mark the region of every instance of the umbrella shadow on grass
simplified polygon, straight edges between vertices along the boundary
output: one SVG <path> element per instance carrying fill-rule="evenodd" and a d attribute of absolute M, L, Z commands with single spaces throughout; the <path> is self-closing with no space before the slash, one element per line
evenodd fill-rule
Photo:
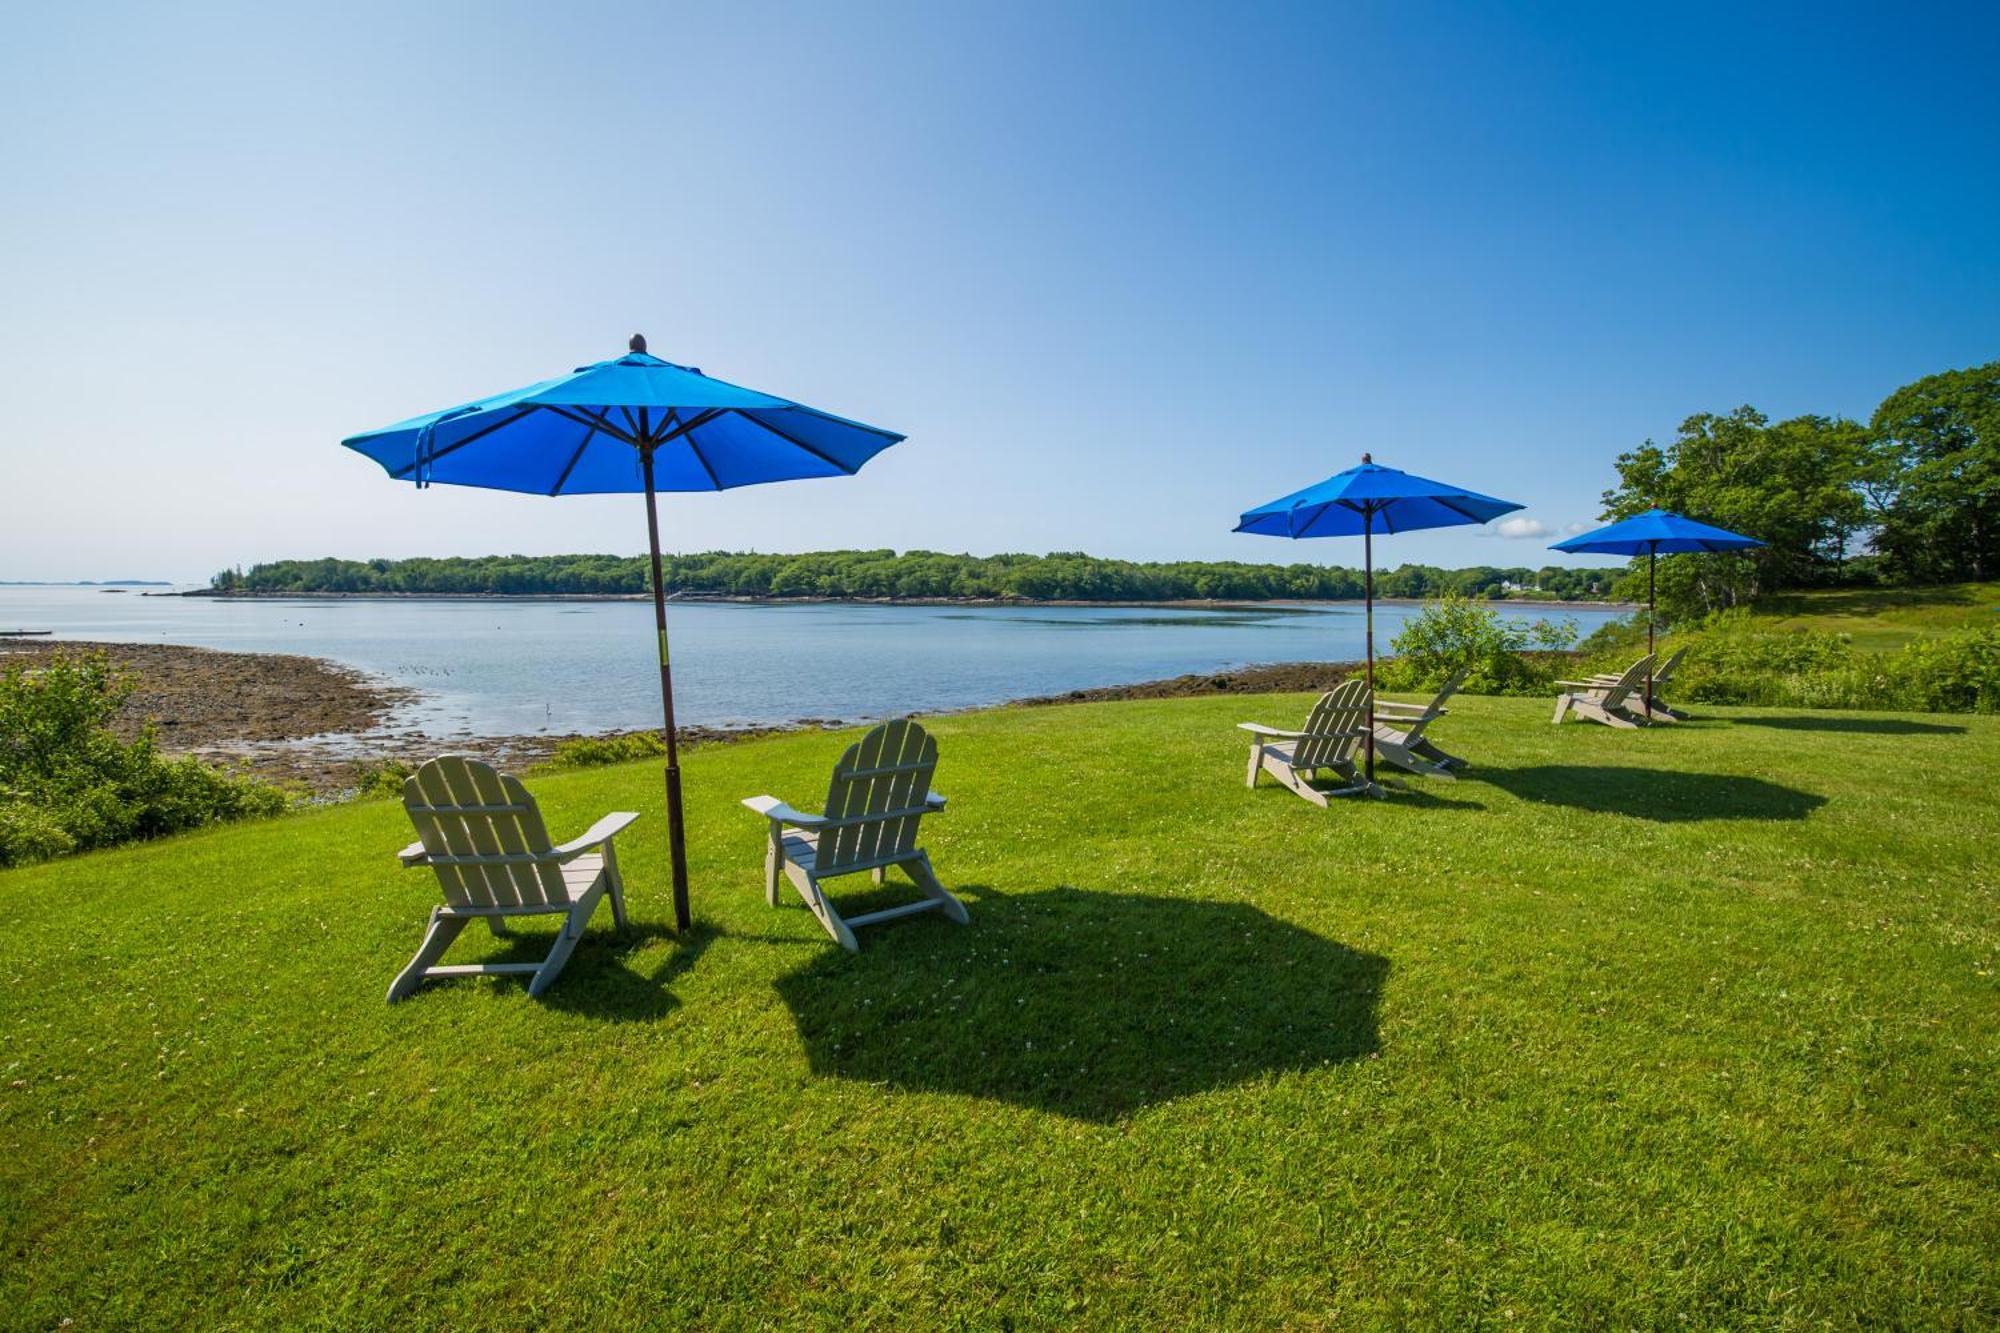
<path fill-rule="evenodd" d="M 1941 735 L 1964 734 L 1967 728 L 1961 725 L 1912 721 L 1898 718 L 1863 718 L 1808 716 L 1738 716 L 1728 720 L 1735 725 L 1751 725 L 1785 730 L 1892 735 Z"/>
<path fill-rule="evenodd" d="M 775 983 L 795 1017 L 813 1072 L 910 1091 L 943 1092 L 991 1099 L 1097 1122 L 1111 1122 L 1158 1103 L 1275 1074 L 1364 1058 L 1377 1050 L 1376 1008 L 1388 961 L 1320 937 L 1244 904 L 1097 892 L 1066 886 L 1017 896 L 965 885 L 973 923 L 963 928 L 936 918 L 869 931 L 858 956 L 832 949 Z"/>
<path fill-rule="evenodd" d="M 719 933 L 697 923 L 683 939 L 661 924 L 635 922 L 620 932 L 607 921 L 593 920 L 554 984 L 536 1001 L 557 1010 L 614 1022 L 648 1021 L 663 1017 L 681 1005 L 668 987 L 693 965 Z M 554 929 L 519 928 L 492 942 L 503 947 L 478 961 L 501 963 L 536 963 L 545 958 L 556 937 Z M 629 959 L 659 940 L 671 945 L 667 958 L 648 973 L 632 968 Z M 523 993 L 533 977 L 524 975 L 481 979 L 493 984 L 518 987 Z M 463 983 L 464 979 L 441 979 L 427 984 L 427 990 Z"/>
<path fill-rule="evenodd" d="M 1825 797 L 1754 777 L 1608 766 L 1551 765 L 1516 768 L 1482 767 L 1467 773 L 1466 778 L 1489 783 L 1525 801 L 1598 813 L 1625 815 L 1663 823 L 1717 819 L 1799 821 L 1827 802 Z"/>

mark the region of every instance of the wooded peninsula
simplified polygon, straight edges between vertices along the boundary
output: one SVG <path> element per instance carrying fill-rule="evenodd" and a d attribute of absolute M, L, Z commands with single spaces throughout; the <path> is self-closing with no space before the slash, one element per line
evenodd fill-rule
<path fill-rule="evenodd" d="M 1365 590 L 1360 569 L 1305 563 L 1281 565 L 1232 562 L 1131 562 L 1076 553 L 975 555 L 881 549 L 785 554 L 710 552 L 665 557 L 664 582 L 669 592 L 717 597 L 1147 602 L 1359 599 Z M 210 585 L 215 592 L 254 595 L 317 594 L 579 596 L 643 595 L 649 591 L 645 557 L 598 554 L 350 560 L 334 559 L 284 560 L 219 572 Z M 1375 574 L 1376 597 L 1421 598 L 1451 593 L 1486 599 L 1607 600 L 1620 570 L 1480 566 L 1454 570 L 1407 563 Z"/>

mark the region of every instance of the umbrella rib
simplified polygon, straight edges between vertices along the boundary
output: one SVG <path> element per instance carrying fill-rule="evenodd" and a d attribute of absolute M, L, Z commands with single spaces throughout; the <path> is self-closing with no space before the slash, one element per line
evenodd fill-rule
<path fill-rule="evenodd" d="M 892 444 L 902 442 L 907 436 L 880 428 L 842 418 L 802 404 L 793 403 L 776 410 L 786 410 L 795 411 L 885 438 Z"/>
<path fill-rule="evenodd" d="M 553 497 L 559 494 L 597 432 L 598 427 L 594 422 L 586 430 L 581 440 L 563 468 L 548 494 Z"/>
<path fill-rule="evenodd" d="M 534 410 L 530 405 L 521 409 L 514 415 L 504 420 L 492 423 L 441 449 L 433 451 L 424 461 L 433 463 L 437 460 L 477 441 L 494 432 L 520 420 Z M 415 471 L 418 464 L 413 462 L 390 473 L 393 478 L 405 476 Z"/>
<path fill-rule="evenodd" d="M 800 449 L 822 460 L 847 475 L 853 475 L 859 467 L 848 467 L 823 451 L 763 420 L 750 416 L 746 413 L 738 413 L 759 426 Z"/>
<path fill-rule="evenodd" d="M 726 489 L 715 470 L 703 453 L 693 433 L 693 426 L 691 422 L 687 427 L 677 433 L 677 438 L 683 438 L 696 460 L 701 466 L 716 490 Z"/>
<path fill-rule="evenodd" d="M 532 405 L 580 425 L 594 426 L 606 434 L 625 443 L 635 445 L 639 442 L 633 437 L 620 430 L 608 420 L 608 409 L 597 418 L 593 418 L 586 412 L 580 413 L 565 406 L 549 404 Z"/>
<path fill-rule="evenodd" d="M 667 443 L 688 434 L 692 431 L 725 414 L 725 409 L 710 408 L 685 421 L 658 438 L 654 443 L 659 444 Z"/>

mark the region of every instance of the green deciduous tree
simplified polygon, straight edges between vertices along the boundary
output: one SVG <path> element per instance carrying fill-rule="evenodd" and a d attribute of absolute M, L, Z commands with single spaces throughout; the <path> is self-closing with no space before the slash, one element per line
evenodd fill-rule
<path fill-rule="evenodd" d="M 2000 360 L 1976 367 L 1930 375 L 1898 390 L 1882 402 L 1871 423 L 1872 445 L 1866 477 L 1868 494 L 1877 508 L 1876 549 L 1885 557 L 1892 578 L 1905 582 L 1944 582 L 1967 578 L 1982 580 L 2000 576 Z"/>
<path fill-rule="evenodd" d="M 1685 419 L 1675 439 L 1663 446 L 1651 441 L 1618 457 L 1619 485 L 1603 495 L 1606 519 L 1623 519 L 1657 506 L 1759 538 L 1768 545 L 1747 555 L 1682 555 L 1663 562 L 1659 575 L 1662 615 L 1671 620 L 1737 605 L 1766 589 L 1836 582 L 1869 517 L 1858 486 L 1868 454 L 1866 431 L 1856 422 L 1810 414 L 1775 423 L 1748 405 L 1727 414 L 1700 413 Z M 1644 597 L 1644 560 L 1618 586 L 1619 595 Z"/>

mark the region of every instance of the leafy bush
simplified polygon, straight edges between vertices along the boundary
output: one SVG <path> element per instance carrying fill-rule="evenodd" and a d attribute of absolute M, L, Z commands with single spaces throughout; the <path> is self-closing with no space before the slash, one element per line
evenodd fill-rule
<path fill-rule="evenodd" d="M 172 759 L 159 753 L 150 726 L 135 741 L 120 741 L 108 725 L 131 689 L 101 654 L 78 657 L 59 652 L 38 669 L 19 662 L 0 671 L 0 866 L 29 862 L 131 840 L 155 837 L 218 821 L 276 813 L 286 807 L 286 796 L 271 787 L 215 770 L 192 758 Z"/>
<path fill-rule="evenodd" d="M 611 736 L 575 738 L 558 742 L 548 766 L 559 768 L 595 767 L 664 756 L 666 749 L 664 738 L 658 732 L 643 731 Z"/>
<path fill-rule="evenodd" d="M 1890 661 L 1889 678 L 1902 706 L 1938 712 L 2000 712 L 2000 627 L 1991 627 L 1912 642 Z"/>
<path fill-rule="evenodd" d="M 381 798 L 402 799 L 404 782 L 414 770 L 408 763 L 393 758 L 364 764 L 358 773 L 354 795 L 355 799 Z"/>
<path fill-rule="evenodd" d="M 1377 684 L 1385 690 L 1406 691 L 1434 689 L 1460 670 L 1469 673 L 1462 688 L 1471 693 L 1526 695 L 1551 689 L 1557 663 L 1577 639 L 1574 620 L 1539 620 L 1526 627 L 1505 623 L 1496 610 L 1453 593 L 1428 601 L 1391 642 L 1397 656 L 1377 669 Z"/>

